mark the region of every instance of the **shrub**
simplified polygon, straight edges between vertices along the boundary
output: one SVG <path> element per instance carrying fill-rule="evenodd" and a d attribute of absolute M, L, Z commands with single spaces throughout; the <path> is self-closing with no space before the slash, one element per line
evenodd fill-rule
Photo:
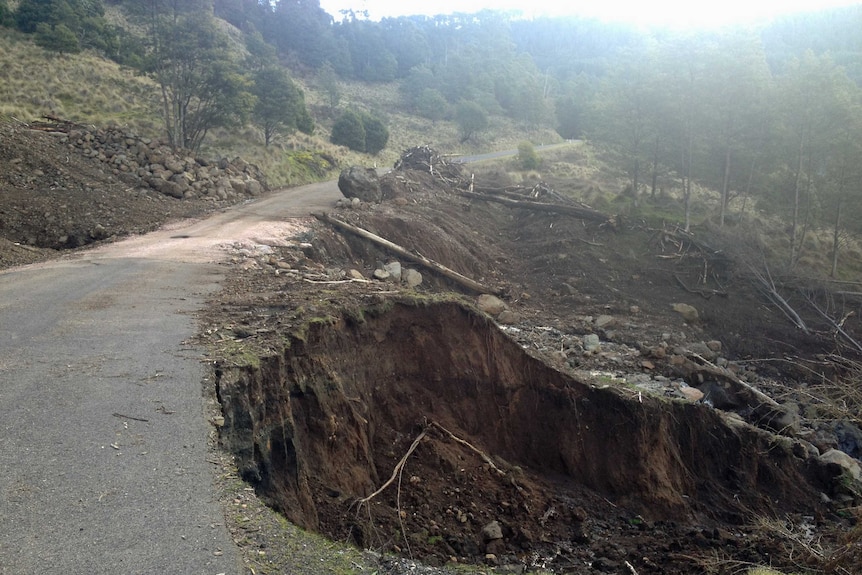
<path fill-rule="evenodd" d="M 366 144 L 366 131 L 361 117 L 355 112 L 347 110 L 337 119 L 333 126 L 330 139 L 332 143 L 344 146 L 352 150 L 364 152 Z"/>
<path fill-rule="evenodd" d="M 535 170 L 539 168 L 541 161 L 534 148 L 530 142 L 524 141 L 518 144 L 518 161 L 522 170 Z"/>
<path fill-rule="evenodd" d="M 389 137 L 389 131 L 380 119 L 365 113 L 362 117 L 362 122 L 365 129 L 365 151 L 370 154 L 377 154 L 386 147 Z"/>

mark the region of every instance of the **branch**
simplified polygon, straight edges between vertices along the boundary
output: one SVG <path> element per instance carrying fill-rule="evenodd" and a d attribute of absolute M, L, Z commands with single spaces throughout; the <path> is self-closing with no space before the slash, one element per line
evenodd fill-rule
<path fill-rule="evenodd" d="M 475 452 L 477 454 L 495 471 L 500 475 L 505 475 L 505 472 L 499 469 L 493 462 L 489 456 L 468 442 L 456 436 L 451 432 L 436 422 L 432 422 L 431 425 L 437 428 L 449 436 L 453 440 Z"/>
<path fill-rule="evenodd" d="M 856 350 L 862 353 L 862 346 L 857 340 L 852 337 L 844 330 L 843 325 L 845 318 L 841 322 L 837 322 L 816 304 L 811 298 L 806 296 L 808 303 L 829 323 L 830 323 L 837 333 L 841 334 Z"/>
<path fill-rule="evenodd" d="M 374 234 L 362 228 L 357 227 L 332 217 L 327 214 L 314 214 L 316 218 L 333 226 L 353 233 L 418 264 L 422 265 L 453 281 L 459 285 L 471 291 L 481 294 L 491 294 L 500 295 L 503 290 L 489 288 L 440 264 L 420 255 L 414 254 L 399 245 Z"/>
<path fill-rule="evenodd" d="M 361 505 L 368 502 L 381 493 L 400 476 L 400 472 L 409 457 L 418 446 L 421 441 L 426 435 L 426 431 L 424 429 L 415 439 L 406 453 L 396 465 L 390 478 L 378 489 L 370 495 L 357 501 Z"/>
<path fill-rule="evenodd" d="M 800 329 L 806 334 L 810 333 L 805 323 L 795 310 L 789 304 L 778 292 L 770 275 L 768 267 L 766 267 L 766 277 L 749 263 L 749 268 L 760 284 L 761 288 L 770 300 Z"/>
<path fill-rule="evenodd" d="M 614 219 L 608 215 L 589 208 L 585 208 L 569 205 L 548 204 L 546 203 L 514 200 L 508 198 L 474 193 L 463 191 L 461 195 L 469 198 L 499 203 L 510 207 L 517 208 L 568 215 L 581 219 L 605 223 L 610 222 Z"/>

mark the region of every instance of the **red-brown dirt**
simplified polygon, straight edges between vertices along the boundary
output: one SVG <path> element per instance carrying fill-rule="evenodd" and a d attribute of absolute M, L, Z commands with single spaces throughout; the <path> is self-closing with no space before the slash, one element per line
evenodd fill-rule
<path fill-rule="evenodd" d="M 569 573 L 737 573 L 754 563 L 835 573 L 862 573 L 858 512 L 859 487 L 816 455 L 836 446 L 855 458 L 862 456 L 857 358 L 829 323 L 798 298 L 792 300 L 812 330 L 805 335 L 754 286 L 740 243 L 717 232 L 690 237 L 625 220 L 607 225 L 465 199 L 452 184 L 423 172 L 403 171 L 384 177 L 387 201 L 332 213 L 502 292 L 512 316 L 499 324 L 475 308 L 475 297 L 438 275 L 402 259 L 403 266 L 420 270 L 424 281 L 416 290 L 367 278 L 393 256 L 358 237 L 313 220 L 296 220 L 303 231 L 264 255 L 236 257 L 222 291 L 202 314 L 202 339 L 218 362 L 218 392 L 225 418 L 220 437 L 259 494 L 296 523 L 371 549 L 395 552 L 437 565 L 466 562 Z M 56 256 L 58 247 L 101 242 L 214 209 L 213 202 L 175 199 L 130 187 L 95 161 L 74 155 L 49 136 L 5 126 L 0 143 L 0 268 Z M 795 284 L 839 317 L 851 338 L 860 334 L 860 301 L 809 284 Z M 781 405 L 763 407 L 743 384 L 755 385 Z M 699 319 L 688 322 L 670 308 L 680 302 L 697 308 Z M 693 387 L 708 394 L 698 402 L 682 398 Z M 601 347 L 588 349 L 585 336 L 597 336 Z M 351 268 L 366 278 L 347 282 Z"/>
<path fill-rule="evenodd" d="M 698 243 L 684 245 L 688 255 L 678 256 L 686 236 L 640 226 L 588 224 L 566 216 L 533 213 L 465 199 L 425 173 L 397 172 L 383 179 L 399 191 L 382 204 L 335 211 L 335 215 L 507 294 L 507 303 L 518 319 L 501 327 L 473 308 L 473 294 L 439 299 L 455 285 L 421 268 L 425 282 L 414 292 L 387 282 L 348 281 L 347 270 L 359 270 L 366 278 L 393 257 L 360 237 L 316 223 L 298 241 L 232 279 L 210 331 L 244 350 L 269 349 L 257 367 L 233 367 L 229 358 L 217 372 L 224 415 L 223 441 L 236 454 L 241 472 L 269 502 L 296 523 L 357 545 L 402 553 L 435 564 L 478 562 L 566 572 L 660 573 L 733 572 L 748 562 L 798 568 L 800 560 L 776 526 L 818 524 L 821 542 L 838 554 L 840 531 L 852 517 L 854 496 L 839 486 L 838 469 L 819 460 L 809 441 L 824 429 L 796 402 L 811 382 L 797 372 L 806 359 L 842 348 L 820 332 L 803 335 L 760 295 L 738 260 Z M 724 401 L 719 411 L 709 401 L 690 403 L 674 392 L 684 381 Z M 750 381 L 783 401 L 772 408 L 731 382 Z M 707 342 L 721 341 L 721 369 L 695 352 Z M 682 301 L 698 308 L 700 319 L 687 323 L 670 307 Z M 587 333 L 601 336 L 602 351 L 586 352 L 581 342 Z M 697 279 L 706 262 L 712 269 L 705 282 Z M 799 359 L 780 369 L 789 349 Z"/>

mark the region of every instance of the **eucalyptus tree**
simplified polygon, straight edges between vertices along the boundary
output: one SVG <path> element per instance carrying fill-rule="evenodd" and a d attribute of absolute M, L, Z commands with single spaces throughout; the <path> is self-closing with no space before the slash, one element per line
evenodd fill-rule
<path fill-rule="evenodd" d="M 767 96 L 769 92 L 771 77 L 759 37 L 747 32 L 720 35 L 704 54 L 706 71 L 703 90 L 705 119 L 709 136 L 711 163 L 719 169 L 713 182 L 717 183 L 720 191 L 719 212 L 719 224 L 724 225 L 729 203 L 733 196 L 732 188 L 735 181 L 740 189 L 745 171 L 743 159 L 746 154 L 755 154 L 753 143 L 759 137 L 761 125 L 759 121 L 767 112 Z"/>
<path fill-rule="evenodd" d="M 255 97 L 255 101 L 252 116 L 255 123 L 263 130 L 265 145 L 269 146 L 276 134 L 289 134 L 298 130 L 308 134 L 314 132 L 314 123 L 307 109 L 303 92 L 289 76 L 286 70 L 278 65 L 270 65 L 260 69 L 254 74 L 252 92 Z"/>
<path fill-rule="evenodd" d="M 841 110 L 851 93 L 858 89 L 849 80 L 843 70 L 835 65 L 829 56 L 816 56 L 810 52 L 794 62 L 779 80 L 778 86 L 782 97 L 781 103 L 783 140 L 789 144 L 784 151 L 790 193 L 789 266 L 794 267 L 799 259 L 808 228 L 816 222 L 812 221 L 816 214 L 814 210 L 819 181 L 818 177 L 835 165 L 830 159 L 828 150 L 832 147 L 835 137 L 845 128 L 846 116 Z"/>
<path fill-rule="evenodd" d="M 163 120 L 170 144 L 174 147 L 197 151 L 210 130 L 220 127 L 234 127 L 242 125 L 248 118 L 254 103 L 249 79 L 242 74 L 237 51 L 228 38 L 215 24 L 210 5 L 201 0 L 144 0 L 139 6 L 146 11 L 149 43 L 146 71 L 159 83 L 162 99 Z"/>

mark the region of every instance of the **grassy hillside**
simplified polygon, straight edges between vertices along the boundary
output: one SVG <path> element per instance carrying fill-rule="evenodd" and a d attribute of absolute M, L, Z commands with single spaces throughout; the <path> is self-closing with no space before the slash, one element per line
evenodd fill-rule
<path fill-rule="evenodd" d="M 303 88 L 317 127 L 312 136 L 299 133 L 278 137 L 269 148 L 264 147 L 261 131 L 251 126 L 241 130 L 219 130 L 212 133 L 204 143 L 202 151 L 205 156 L 240 156 L 260 166 L 268 175 L 273 185 L 294 185 L 333 176 L 335 172 L 319 155 L 336 159 L 340 167 L 354 164 L 386 166 L 393 163 L 405 148 L 428 143 L 446 153 L 465 153 L 498 149 L 514 149 L 520 140 L 530 139 L 538 143 L 560 139 L 551 132 L 527 133 L 519 130 L 507 118 L 497 117 L 491 118 L 491 129 L 468 145 L 460 144 L 456 124 L 445 121 L 434 122 L 410 116 L 399 109 L 397 85 L 341 84 L 343 95 L 338 108 L 333 112 L 324 103 L 325 98 L 312 81 L 294 78 Z M 48 113 L 83 124 L 124 126 L 150 137 L 163 136 L 158 85 L 150 79 L 91 53 L 64 55 L 49 52 L 33 44 L 28 36 L 0 27 L 0 116 L 29 122 Z M 383 119 L 390 131 L 389 145 L 377 156 L 359 154 L 329 143 L 329 134 L 334 116 L 346 107 L 371 112 Z"/>
<path fill-rule="evenodd" d="M 204 143 L 202 154 L 207 157 L 240 156 L 262 167 L 273 186 L 294 185 L 337 176 L 338 170 L 349 165 L 391 166 L 405 148 L 428 144 L 447 154 L 464 154 L 516 148 L 519 141 L 527 140 L 537 144 L 560 142 L 560 137 L 551 130 L 526 132 L 506 117 L 492 116 L 490 129 L 467 143 L 461 143 L 456 125 L 450 121 L 432 121 L 407 114 L 401 107 L 396 84 L 341 83 L 342 96 L 337 110 L 329 110 L 324 92 L 309 78 L 297 77 L 317 126 L 313 136 L 299 133 L 276 138 L 271 147 L 265 147 L 260 129 L 249 126 L 241 130 L 217 130 Z M 0 117 L 31 121 L 49 113 L 77 122 L 101 126 L 113 124 L 128 127 L 147 137 L 163 136 L 158 86 L 150 79 L 93 54 L 64 55 L 48 52 L 33 44 L 25 35 L 0 27 Z M 513 161 L 499 161 L 492 171 L 503 172 L 510 183 L 528 183 L 542 179 L 550 181 L 559 189 L 608 213 L 619 213 L 655 224 L 682 220 L 681 202 L 673 189 L 666 189 L 663 198 L 633 204 L 631 199 L 619 193 L 627 182 L 612 153 L 599 153 L 596 148 L 582 146 L 578 152 L 545 153 L 545 165 L 530 173 L 519 172 Z M 383 119 L 390 132 L 389 146 L 376 156 L 363 155 L 328 143 L 332 120 L 346 108 L 369 112 Z M 731 206 L 739 225 L 750 225 L 753 234 L 765 239 L 767 249 L 778 261 L 787 246 L 786 224 L 757 210 L 753 201 Z M 828 274 L 830 237 L 827 231 L 809 230 L 801 263 L 808 273 L 820 276 Z M 718 194 L 701 188 L 696 192 L 693 221 L 700 227 L 707 225 L 717 212 Z M 855 239 L 848 242 L 842 256 L 841 279 L 855 280 L 862 272 L 862 250 Z"/>

